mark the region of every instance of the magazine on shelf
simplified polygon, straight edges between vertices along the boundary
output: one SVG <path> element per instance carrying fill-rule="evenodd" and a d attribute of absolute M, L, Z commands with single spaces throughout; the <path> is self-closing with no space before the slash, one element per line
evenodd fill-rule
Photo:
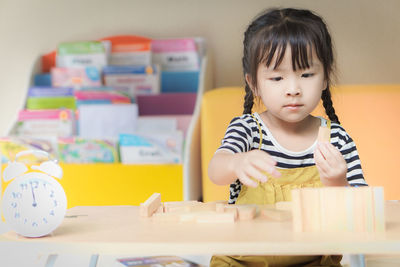
<path fill-rule="evenodd" d="M 160 92 L 160 71 L 158 65 L 142 65 L 140 66 L 106 66 L 103 70 L 104 78 L 104 82 L 106 86 L 112 87 L 117 90 L 128 90 L 129 96 L 134 99 L 137 95 L 150 94 L 156 94 Z"/>
<path fill-rule="evenodd" d="M 82 42 L 75 42 L 63 43 L 59 44 L 57 49 L 56 64 L 57 67 L 81 67 L 94 66 L 100 70 L 107 65 L 107 55 L 105 47 L 103 43 L 98 41 L 84 41 Z"/>
<path fill-rule="evenodd" d="M 177 130 L 173 132 L 162 132 L 123 134 L 120 135 L 119 141 L 121 162 L 127 164 L 157 164 L 178 163 L 182 163 L 183 137 L 182 131 Z"/>

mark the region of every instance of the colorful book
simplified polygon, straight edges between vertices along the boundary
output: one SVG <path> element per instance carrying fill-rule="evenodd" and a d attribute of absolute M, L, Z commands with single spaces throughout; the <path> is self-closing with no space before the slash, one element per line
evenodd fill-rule
<path fill-rule="evenodd" d="M 151 39 L 145 37 L 137 36 L 129 36 L 126 35 L 122 36 L 115 36 L 103 39 L 111 43 L 111 53 L 109 59 L 109 65 L 129 66 L 132 65 L 151 65 Z"/>
<path fill-rule="evenodd" d="M 121 134 L 119 141 L 121 162 L 127 164 L 158 164 L 181 163 L 182 159 L 183 135 L 181 131 L 176 131 L 174 132 L 155 132 L 151 133 L 147 132 L 143 133 L 125 134 Z"/>
<path fill-rule="evenodd" d="M 96 105 L 80 105 L 78 109 L 79 118 L 78 119 L 79 136 L 84 138 L 95 139 L 109 138 L 114 139 L 118 139 L 120 133 L 133 133 L 136 129 L 136 123 L 138 115 L 138 109 L 136 104 L 100 104 Z"/>
<path fill-rule="evenodd" d="M 195 93 L 161 93 L 163 94 L 151 95 L 137 95 L 136 102 L 139 107 L 139 116 L 150 115 L 192 115 L 194 110 L 197 94 Z"/>
<path fill-rule="evenodd" d="M 49 73 L 39 73 L 34 76 L 34 85 L 37 86 L 51 86 L 51 74 Z"/>
<path fill-rule="evenodd" d="M 84 87 L 95 86 L 102 86 L 100 71 L 95 67 L 90 66 L 86 67 L 61 67 L 51 68 L 52 87 L 67 87 L 77 89 Z"/>
<path fill-rule="evenodd" d="M 199 54 L 198 53 L 195 39 L 191 38 L 184 38 L 180 39 L 160 39 L 152 41 L 152 50 L 153 54 L 152 57 L 153 63 L 161 65 L 162 70 L 173 71 L 198 71 L 200 68 Z"/>
<path fill-rule="evenodd" d="M 28 89 L 28 97 L 63 97 L 74 96 L 74 92 L 72 88 L 59 88 L 44 86 L 35 86 Z"/>
<path fill-rule="evenodd" d="M 138 95 L 149 94 L 155 94 L 160 92 L 160 76 L 159 67 L 156 65 L 146 65 L 141 66 L 106 66 L 103 70 L 104 77 L 104 81 L 105 85 L 113 88 L 117 90 L 128 90 L 130 97 L 134 98 Z"/>
<path fill-rule="evenodd" d="M 14 134 L 18 136 L 60 136 L 64 137 L 71 136 L 75 133 L 74 130 L 74 119 L 72 110 L 65 109 L 65 110 L 52 109 L 50 110 L 23 110 L 19 112 L 18 116 L 18 120 L 13 131 Z"/>
<path fill-rule="evenodd" d="M 118 162 L 118 151 L 117 144 L 114 140 L 98 139 L 88 139 L 75 137 L 73 138 L 58 138 L 58 146 L 59 158 L 61 162 L 70 163 L 113 163 Z"/>
<path fill-rule="evenodd" d="M 76 109 L 76 102 L 75 97 L 71 96 L 68 96 L 64 97 L 28 97 L 26 103 L 26 109 L 31 110 L 55 109 Z"/>
<path fill-rule="evenodd" d="M 75 98 L 77 99 L 78 103 L 78 104 L 91 103 L 109 103 L 113 104 L 124 103 L 131 103 L 131 98 L 127 96 L 122 93 L 115 91 L 93 90 L 81 90 L 75 92 Z"/>
<path fill-rule="evenodd" d="M 102 42 L 96 41 L 86 41 L 82 42 L 76 42 L 62 43 L 57 47 L 56 66 L 59 67 L 73 68 L 76 67 L 86 67 L 90 66 L 98 68 L 100 71 L 102 67 L 107 66 L 107 56 L 105 48 Z"/>
<path fill-rule="evenodd" d="M 56 137 L 44 137 L 16 136 L 10 136 L 6 137 L 0 138 L 0 148 L 1 162 L 5 163 L 11 161 L 15 160 L 15 155 L 19 152 L 27 150 L 42 150 L 48 152 L 53 158 L 57 158 L 57 142 Z M 34 164 L 40 161 L 43 161 L 43 159 L 39 159 L 34 156 L 29 157 L 29 159 L 32 164 Z"/>
<path fill-rule="evenodd" d="M 200 75 L 200 71 L 169 71 L 163 70 L 161 73 L 161 92 L 163 93 L 190 92 L 195 93 L 198 91 L 199 85 Z"/>
<path fill-rule="evenodd" d="M 137 123 L 137 131 L 142 132 L 147 132 L 145 131 L 154 132 L 160 131 L 165 132 L 171 132 L 177 130 L 182 131 L 184 137 L 185 137 L 188 129 L 193 117 L 192 115 L 150 115 L 146 116 L 139 116 Z"/>

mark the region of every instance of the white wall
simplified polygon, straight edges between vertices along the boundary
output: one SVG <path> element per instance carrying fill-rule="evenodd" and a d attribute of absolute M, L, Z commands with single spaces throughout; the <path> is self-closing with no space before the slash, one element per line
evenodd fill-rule
<path fill-rule="evenodd" d="M 55 49 L 58 43 L 66 41 L 87 40 L 113 35 L 124 34 L 142 35 L 152 38 L 198 36 L 203 36 L 208 40 L 209 48 L 213 55 L 215 86 L 242 85 L 241 66 L 242 34 L 250 20 L 263 9 L 275 6 L 310 8 L 322 15 L 329 24 L 336 46 L 338 58 L 339 82 L 347 84 L 370 83 L 400 83 L 398 67 L 400 56 L 398 50 L 400 46 L 400 1 L 396 0 L 377 1 L 373 0 L 252 0 L 248 1 L 240 0 L 33 0 L 0 0 L 0 135 L 5 135 L 9 127 L 15 119 L 17 111 L 22 107 L 29 81 L 32 66 L 40 55 Z"/>

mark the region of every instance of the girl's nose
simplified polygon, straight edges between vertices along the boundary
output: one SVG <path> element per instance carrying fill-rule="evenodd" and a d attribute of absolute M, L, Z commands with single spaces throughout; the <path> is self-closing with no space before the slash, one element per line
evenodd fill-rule
<path fill-rule="evenodd" d="M 286 94 L 288 96 L 296 96 L 300 95 L 301 91 L 298 84 L 296 83 L 292 83 L 287 87 Z"/>
<path fill-rule="evenodd" d="M 286 80 L 289 82 L 286 85 L 286 95 L 289 96 L 296 96 L 300 95 L 301 91 L 300 89 L 300 85 L 297 80 L 297 79 L 294 78 Z"/>

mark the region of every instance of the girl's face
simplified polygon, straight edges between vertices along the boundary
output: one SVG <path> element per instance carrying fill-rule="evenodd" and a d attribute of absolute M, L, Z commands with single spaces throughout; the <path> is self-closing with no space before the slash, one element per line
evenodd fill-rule
<path fill-rule="evenodd" d="M 313 51 L 312 56 L 308 61 L 311 67 L 307 69 L 297 69 L 294 71 L 292 67 L 291 52 L 290 46 L 288 44 L 285 54 L 281 63 L 275 70 L 274 68 L 275 58 L 268 68 L 265 64 L 259 64 L 257 74 L 257 88 L 253 87 L 255 95 L 260 97 L 267 110 L 267 116 L 271 116 L 275 119 L 286 122 L 299 122 L 305 119 L 313 111 L 320 101 L 322 92 L 326 87 L 326 81 L 324 77 L 323 65 Z M 248 75 L 246 77 L 248 84 L 251 84 Z"/>

